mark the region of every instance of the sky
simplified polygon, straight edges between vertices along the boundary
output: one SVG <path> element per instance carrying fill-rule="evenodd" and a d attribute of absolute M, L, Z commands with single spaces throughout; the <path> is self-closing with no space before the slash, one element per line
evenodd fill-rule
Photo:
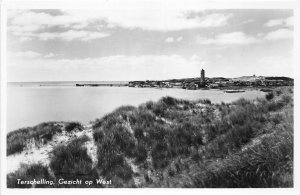
<path fill-rule="evenodd" d="M 7 17 L 7 65 L 8 81 L 102 81 L 156 80 L 199 77 L 201 68 L 205 69 L 207 77 L 234 77 L 255 75 L 270 76 L 286 76 L 293 77 L 293 10 L 283 9 L 191 9 L 169 8 L 165 6 L 153 8 L 145 6 L 141 8 L 113 8 L 82 10 L 77 9 L 61 10 L 56 9 L 14 10 L 8 10 Z"/>

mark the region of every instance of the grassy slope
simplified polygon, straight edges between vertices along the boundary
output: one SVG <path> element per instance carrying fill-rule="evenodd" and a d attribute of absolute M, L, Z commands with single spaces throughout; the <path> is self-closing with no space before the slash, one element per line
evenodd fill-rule
<path fill-rule="evenodd" d="M 98 159 L 96 166 L 92 166 L 91 160 L 82 144 L 87 140 L 75 140 L 67 146 L 59 146 L 54 150 L 50 165 L 50 173 L 47 168 L 40 165 L 31 165 L 41 167 L 41 174 L 56 180 L 60 178 L 74 178 L 93 179 L 101 177 L 112 180 L 112 187 L 293 187 L 293 93 L 292 88 L 279 88 L 274 90 L 273 95 L 267 95 L 265 99 L 259 99 L 252 101 L 241 99 L 230 104 L 211 104 L 209 100 L 202 100 L 193 102 L 166 97 L 156 102 L 148 102 L 137 107 L 124 106 L 107 115 L 101 119 L 95 121 L 93 127 Z M 39 173 L 33 173 L 30 167 L 23 168 L 8 176 L 8 187 L 29 187 L 16 185 L 15 181 L 17 177 L 27 178 L 40 177 Z M 86 187 L 82 186 L 53 186 L 56 187 Z M 90 187 L 104 187 L 95 185 Z"/>
<path fill-rule="evenodd" d="M 80 130 L 83 128 L 81 124 L 77 122 L 70 122 L 66 123 L 60 122 L 47 122 L 39 124 L 33 127 L 28 127 L 9 132 L 7 136 L 7 155 L 10 155 L 21 152 L 26 149 L 27 146 L 31 144 L 38 145 L 43 145 L 52 140 L 53 136 L 57 134 L 62 132 L 64 130 L 68 132 L 78 129 Z"/>

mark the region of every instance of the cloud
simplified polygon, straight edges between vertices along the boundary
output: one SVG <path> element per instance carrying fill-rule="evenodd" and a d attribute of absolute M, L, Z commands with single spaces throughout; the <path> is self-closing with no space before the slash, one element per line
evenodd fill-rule
<path fill-rule="evenodd" d="M 37 34 L 36 37 L 40 39 L 45 41 L 48 40 L 59 39 L 67 41 L 78 40 L 85 41 L 89 41 L 95 39 L 103 38 L 111 35 L 107 33 L 97 32 L 83 31 L 69 30 L 69 31 L 58 33 L 47 33 L 49 32 Z"/>
<path fill-rule="evenodd" d="M 91 37 L 98 38 L 106 37 L 99 33 L 108 34 L 104 30 L 118 27 L 132 29 L 137 28 L 145 30 L 160 31 L 173 31 L 185 29 L 201 28 L 218 27 L 227 25 L 229 20 L 232 16 L 232 14 L 222 13 L 211 13 L 189 17 L 191 10 L 183 9 L 182 10 L 174 9 L 165 10 L 161 8 L 159 9 L 128 9 L 123 8 L 119 10 L 111 8 L 112 9 L 94 10 L 62 10 L 59 15 L 54 15 L 47 12 L 38 12 L 30 10 L 17 11 L 13 10 L 8 13 L 9 17 L 8 28 L 11 33 L 16 36 L 19 36 L 21 41 L 31 40 L 34 38 L 39 37 L 39 34 L 46 33 L 53 33 L 53 35 L 47 34 L 40 35 L 43 37 L 58 37 L 57 32 L 50 32 L 49 28 L 59 27 L 66 30 L 59 35 L 63 36 L 63 33 L 73 33 L 80 34 L 86 31 L 93 29 L 87 40 L 91 40 Z M 62 38 L 63 40 L 67 40 L 66 38 Z M 197 10 L 193 12 L 197 13 Z"/>
<path fill-rule="evenodd" d="M 272 31 L 266 34 L 264 38 L 267 40 L 272 41 L 285 39 L 289 39 L 293 37 L 293 31 L 288 29 L 279 29 L 275 31 Z"/>
<path fill-rule="evenodd" d="M 183 40 L 183 37 L 179 36 L 181 37 L 177 37 L 176 41 L 179 42 Z"/>
<path fill-rule="evenodd" d="M 45 59 L 49 58 L 53 58 L 53 57 L 57 56 L 57 55 L 51 52 L 47 54 L 42 54 L 34 51 L 30 51 L 30 50 L 28 51 L 24 51 L 12 52 L 8 52 L 8 58 L 11 60 L 16 59 L 27 60 L 25 61 L 31 60 L 35 60 L 45 58 Z"/>
<path fill-rule="evenodd" d="M 244 21 L 243 21 L 239 24 L 246 24 L 253 23 L 255 21 L 253 19 L 249 19 Z"/>
<path fill-rule="evenodd" d="M 293 16 L 291 17 L 282 19 L 278 19 L 270 20 L 265 24 L 265 26 L 269 27 L 280 26 L 278 25 L 287 26 L 293 26 L 294 22 L 293 23 L 293 19 L 294 21 Z"/>
<path fill-rule="evenodd" d="M 172 37 L 168 37 L 165 41 L 165 42 L 170 43 L 174 42 L 174 38 Z"/>
<path fill-rule="evenodd" d="M 243 32 L 238 32 L 224 33 L 217 35 L 213 38 L 209 38 L 201 36 L 197 36 L 196 40 L 198 44 L 207 45 L 243 45 L 248 44 L 261 43 L 265 41 L 274 41 L 293 38 L 293 31 L 289 29 L 278 29 L 278 30 L 263 34 L 264 33 L 259 33 L 258 36 L 253 36 L 247 35 Z"/>
<path fill-rule="evenodd" d="M 48 13 L 38 12 L 28 10 L 18 11 L 12 11 L 8 11 L 9 15 L 8 29 L 14 36 L 18 36 L 20 41 L 29 41 L 35 38 L 41 40 L 62 39 L 60 40 L 70 41 L 75 40 L 88 41 L 94 39 L 104 38 L 105 37 L 110 36 L 110 34 L 106 32 L 103 32 L 97 29 L 92 31 L 90 30 L 80 30 L 88 25 L 91 20 L 96 19 L 91 16 L 81 17 L 78 15 L 73 15 L 63 12 L 61 12 L 65 14 L 57 15 L 52 15 Z M 59 27 L 66 30 L 61 32 L 49 31 L 49 28 L 53 28 L 55 27 Z M 74 26 L 74 29 L 71 28 Z"/>
<path fill-rule="evenodd" d="M 7 55 L 11 58 L 17 58 L 28 59 L 32 59 L 37 58 L 41 56 L 41 54 L 33 51 L 25 51 L 23 52 L 19 52 L 11 53 L 11 52 Z"/>
<path fill-rule="evenodd" d="M 260 40 L 255 37 L 249 36 L 242 32 L 233 32 L 229 33 L 223 33 L 218 35 L 213 38 L 207 38 L 199 36 L 197 38 L 197 43 L 207 45 L 239 45 L 255 43 L 260 42 Z"/>
<path fill-rule="evenodd" d="M 199 23 L 199 27 L 215 27 L 224 26 L 228 24 L 228 20 L 234 15 L 232 14 L 227 14 L 213 13 L 201 17 L 201 16 L 195 18 Z"/>
<path fill-rule="evenodd" d="M 50 53 L 49 53 L 43 57 L 47 58 L 51 58 L 55 56 L 51 51 Z"/>
<path fill-rule="evenodd" d="M 178 36 L 180 37 L 175 38 L 177 37 L 173 38 L 175 37 L 169 37 L 165 39 L 166 44 L 167 43 L 180 42 L 184 39 L 183 38 L 182 36 Z"/>
<path fill-rule="evenodd" d="M 76 16 L 72 16 L 72 15 L 66 13 L 63 15 L 52 15 L 47 13 L 41 12 L 37 12 L 29 10 L 24 10 L 20 12 L 15 12 L 15 16 L 14 13 L 10 14 L 10 24 L 14 25 L 27 26 L 37 26 L 41 28 L 49 27 L 54 26 L 68 26 L 71 24 L 79 23 L 89 19 L 90 18 L 80 18 Z"/>

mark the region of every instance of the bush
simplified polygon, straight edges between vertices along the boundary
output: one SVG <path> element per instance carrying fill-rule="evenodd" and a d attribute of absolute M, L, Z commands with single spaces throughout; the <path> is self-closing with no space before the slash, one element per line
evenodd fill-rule
<path fill-rule="evenodd" d="M 163 97 L 160 101 L 167 105 L 168 106 L 173 106 L 177 105 L 178 102 L 179 101 L 174 98 L 167 96 L 168 97 Z"/>
<path fill-rule="evenodd" d="M 139 127 L 136 127 L 134 131 L 134 135 L 136 139 L 137 138 L 139 140 L 143 139 L 144 137 L 144 133 L 143 128 Z"/>
<path fill-rule="evenodd" d="M 161 103 L 154 104 L 153 108 L 153 112 L 155 115 L 163 117 L 165 112 L 168 108 L 168 106 L 163 102 L 159 102 Z"/>
<path fill-rule="evenodd" d="M 36 181 L 43 179 L 50 181 L 54 181 L 54 178 L 49 174 L 48 169 L 48 168 L 40 164 L 34 164 L 30 165 L 22 165 L 21 168 L 14 172 L 7 175 L 7 187 L 10 188 L 29 188 L 33 187 L 40 188 L 48 187 L 46 188 L 55 187 L 48 184 L 38 184 L 34 185 L 28 184 L 18 184 L 18 179 L 20 179 L 23 181 L 31 181 L 35 179 Z"/>
<path fill-rule="evenodd" d="M 93 137 L 96 143 L 97 142 L 101 142 L 103 140 L 104 136 L 104 132 L 102 130 L 98 129 L 96 129 L 95 131 L 94 129 Z"/>
<path fill-rule="evenodd" d="M 14 138 L 13 140 L 11 139 L 7 139 L 7 155 L 9 155 L 17 153 L 24 151 L 23 150 L 26 146 L 26 142 L 23 138 L 17 137 L 19 138 Z"/>
<path fill-rule="evenodd" d="M 114 168 L 124 162 L 124 157 L 118 150 L 118 146 L 116 145 L 112 136 L 108 136 L 100 143 L 98 143 L 97 149 L 98 163 L 98 167 L 104 171 L 104 172 L 108 172 L 113 171 Z"/>
<path fill-rule="evenodd" d="M 275 97 L 274 96 L 273 92 L 270 92 L 265 95 L 265 96 L 267 100 L 271 100 Z"/>
<path fill-rule="evenodd" d="M 151 101 L 150 101 L 145 104 L 145 105 L 148 110 L 151 110 L 153 107 L 154 103 Z"/>
<path fill-rule="evenodd" d="M 133 173 L 130 167 L 126 162 L 124 154 L 119 151 L 117 146 L 112 135 L 105 137 L 105 139 L 100 143 L 98 143 L 97 150 L 98 161 L 98 165 L 97 166 L 101 173 L 101 175 L 105 176 L 107 178 L 117 177 L 125 182 L 131 179 Z"/>
<path fill-rule="evenodd" d="M 77 122 L 70 122 L 66 124 L 65 129 L 68 133 L 69 132 L 76 130 L 82 131 L 83 129 L 83 127 L 81 123 Z"/>
<path fill-rule="evenodd" d="M 284 107 L 284 103 L 281 101 L 275 101 L 277 102 L 274 101 L 270 102 L 267 106 L 269 111 L 276 111 L 283 108 Z"/>
<path fill-rule="evenodd" d="M 270 187 L 293 187 L 293 144 L 291 135 L 275 135 L 263 139 L 261 144 L 254 147 L 250 150 L 247 150 L 239 154 L 229 156 L 229 157 L 219 162 L 213 162 L 214 165 L 210 166 L 208 169 L 204 170 L 194 178 L 195 186 L 200 187 L 213 188 L 215 187 L 228 188 Z"/>
<path fill-rule="evenodd" d="M 278 89 L 280 90 L 276 90 L 276 95 L 279 96 L 283 93 L 282 90 Z"/>
<path fill-rule="evenodd" d="M 24 128 L 13 131 L 7 134 L 7 155 L 9 155 L 23 151 L 29 141 L 33 141 L 36 145 L 41 144 L 45 144 L 49 141 L 53 139 L 51 138 L 56 134 L 61 132 L 62 130 L 61 125 L 55 122 L 49 122 L 47 123 L 42 123 L 38 125 L 37 126 Z"/>
<path fill-rule="evenodd" d="M 135 155 L 134 154 L 136 162 L 137 163 L 143 163 L 147 158 L 147 150 L 145 146 L 145 144 L 141 143 L 139 143 L 136 148 Z"/>
<path fill-rule="evenodd" d="M 211 104 L 211 100 L 207 99 L 202 99 L 197 102 L 201 103 L 206 104 Z"/>
<path fill-rule="evenodd" d="M 126 155 L 131 156 L 133 155 L 135 146 L 135 142 L 132 134 L 129 133 L 124 127 L 120 126 L 117 127 L 113 129 L 111 129 L 114 143 L 120 150 L 121 151 L 125 153 Z"/>
<path fill-rule="evenodd" d="M 80 138 L 74 140 L 66 146 L 62 145 L 56 147 L 52 152 L 52 157 L 50 162 L 50 166 L 54 173 L 57 179 L 58 178 L 76 178 L 82 175 L 87 175 L 91 173 L 92 171 L 92 161 L 87 152 L 86 148 L 83 148 L 82 145 L 84 143 L 85 139 L 84 138 L 80 139 Z"/>
<path fill-rule="evenodd" d="M 203 136 L 199 128 L 200 127 L 198 127 L 186 122 L 181 125 L 176 127 L 169 135 L 168 140 L 168 142 L 170 146 L 170 150 L 172 154 L 173 158 L 179 155 L 184 154 L 186 155 L 190 153 L 189 149 L 193 146 L 198 147 L 203 144 Z"/>
<path fill-rule="evenodd" d="M 163 142 L 157 142 L 154 146 L 151 152 L 151 154 L 153 165 L 155 169 L 165 168 L 168 164 L 170 159 L 170 155 L 169 151 L 170 151 L 167 144 Z"/>

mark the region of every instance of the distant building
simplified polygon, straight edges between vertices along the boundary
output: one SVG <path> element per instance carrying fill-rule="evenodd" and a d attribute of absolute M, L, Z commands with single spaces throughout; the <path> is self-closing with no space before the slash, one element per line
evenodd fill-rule
<path fill-rule="evenodd" d="M 205 82 L 205 70 L 203 68 L 201 71 L 201 75 L 200 82 L 203 83 Z"/>

